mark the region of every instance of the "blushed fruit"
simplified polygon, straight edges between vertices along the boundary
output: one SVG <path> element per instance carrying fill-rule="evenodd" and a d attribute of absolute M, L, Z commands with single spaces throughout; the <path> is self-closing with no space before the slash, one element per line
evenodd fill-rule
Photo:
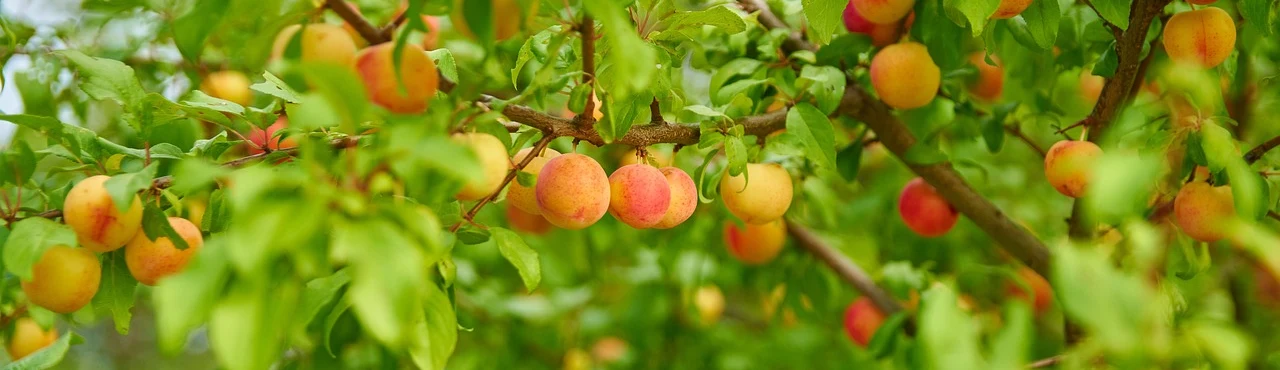
<path fill-rule="evenodd" d="M 74 248 L 63 245 L 48 248 L 33 267 L 32 280 L 21 282 L 22 289 L 31 303 L 57 313 L 72 313 L 87 305 L 98 290 L 101 277 L 101 265 L 98 259 L 90 250 L 82 248 Z"/>
<path fill-rule="evenodd" d="M 649 165 L 635 164 L 621 167 L 609 177 L 611 193 L 611 198 L 609 210 L 614 217 L 631 226 L 640 229 L 652 227 L 664 219 L 670 204 L 670 186 L 661 171 Z"/>
<path fill-rule="evenodd" d="M 894 22 L 903 19 L 912 9 L 916 0 L 852 0 L 850 3 L 865 19 L 873 23 L 886 24 Z"/>
<path fill-rule="evenodd" d="M 457 195 L 457 199 L 465 201 L 479 200 L 499 190 L 510 166 L 510 161 L 508 157 L 506 148 L 500 140 L 492 135 L 481 133 L 460 133 L 452 136 L 452 140 L 472 150 L 481 165 L 482 179 L 465 184 Z"/>
<path fill-rule="evenodd" d="M 1018 15 L 1030 6 L 1032 0 L 1001 0 L 999 7 L 991 17 L 991 19 L 1007 19 Z M 1043 1 L 1051 1 L 1049 0 L 1040 0 Z"/>
<path fill-rule="evenodd" d="M 277 133 L 288 127 L 288 120 L 284 117 L 280 117 L 265 130 L 253 127 L 247 137 L 250 143 L 247 150 L 251 154 L 260 154 L 264 152 L 263 147 L 272 151 L 295 148 L 297 144 L 293 137 L 283 137 Z"/>
<path fill-rule="evenodd" d="M 1214 3 L 1218 0 L 1188 0 L 1186 1 L 1190 4 L 1201 5 L 1209 5 Z"/>
<path fill-rule="evenodd" d="M 1227 236 L 1227 229 L 1236 215 L 1233 198 L 1230 186 L 1214 186 L 1202 181 L 1194 181 L 1183 186 L 1178 193 L 1174 201 L 1174 216 L 1175 222 L 1183 232 L 1193 239 L 1204 242 L 1212 242 L 1220 240 Z"/>
<path fill-rule="evenodd" d="M 372 102 L 394 113 L 405 114 L 417 114 L 425 111 L 431 98 L 434 97 L 439 87 L 439 78 L 434 61 L 417 45 L 405 43 L 399 63 L 399 75 L 395 68 L 394 51 L 395 43 L 384 43 L 369 47 L 361 51 L 355 58 L 356 69 Z"/>
<path fill-rule="evenodd" d="M 541 211 L 538 206 L 534 187 L 525 186 L 514 180 L 510 185 L 507 195 L 507 201 L 523 212 L 534 215 L 540 215 Z M 545 149 L 540 155 L 534 157 L 524 168 L 521 172 L 526 172 L 536 176 L 540 175 L 542 169 L 550 159 L 560 155 L 561 153 L 552 149 Z M 533 148 L 525 148 L 516 153 L 512 158 L 513 165 L 522 161 L 529 155 Z"/>
<path fill-rule="evenodd" d="M 698 312 L 701 324 L 710 326 L 715 324 L 719 319 L 723 313 L 725 308 L 725 298 L 719 287 L 712 285 L 707 285 L 698 288 L 694 295 L 694 302 Z"/>
<path fill-rule="evenodd" d="M 208 74 L 201 83 L 200 90 L 213 97 L 233 102 L 242 106 L 247 106 L 251 104 L 253 96 L 250 87 L 251 82 L 242 72 L 231 70 L 219 71 Z"/>
<path fill-rule="evenodd" d="M 730 212 L 748 224 L 760 224 L 780 219 L 787 211 L 791 203 L 793 195 L 792 181 L 789 173 L 780 164 L 749 163 L 746 167 L 745 171 L 737 176 L 724 175 L 720 185 L 721 197 Z"/>
<path fill-rule="evenodd" d="M 870 33 L 876 24 L 869 21 L 860 14 L 854 4 L 854 0 L 850 0 L 844 9 L 842 18 L 847 31 L 854 33 L 859 33 L 866 34 Z"/>
<path fill-rule="evenodd" d="M 153 241 L 146 236 L 144 232 L 139 232 L 125 248 L 125 258 L 128 269 L 138 282 L 147 285 L 154 285 L 162 278 L 181 272 L 190 260 L 203 245 L 203 237 L 199 228 L 188 220 L 176 217 L 168 217 L 168 223 L 187 244 L 188 248 L 180 251 L 168 237 L 160 237 Z"/>
<path fill-rule="evenodd" d="M 127 210 L 121 211 L 114 202 L 106 189 L 105 183 L 110 177 L 99 175 L 84 179 L 70 190 L 64 202 L 63 214 L 65 222 L 77 234 L 77 240 L 80 245 L 94 252 L 104 253 L 117 249 L 125 244 L 140 230 L 143 208 L 138 196 L 134 196 Z"/>
<path fill-rule="evenodd" d="M 11 360 L 16 361 L 21 359 L 39 350 L 51 345 L 57 340 L 58 334 L 56 328 L 50 328 L 46 330 L 42 327 L 34 320 L 28 317 L 23 317 L 16 320 L 12 334 L 8 339 L 6 348 Z"/>
<path fill-rule="evenodd" d="M 969 90 L 973 95 L 981 100 L 988 101 L 998 100 L 1001 96 L 1003 91 L 1004 77 L 1004 70 L 999 58 L 991 54 L 991 58 L 995 65 L 988 64 L 985 57 L 985 52 L 978 51 L 970 54 L 969 58 L 969 62 L 977 68 L 977 74 L 968 85 Z"/>
<path fill-rule="evenodd" d="M 921 178 L 917 177 L 909 181 L 901 192 L 898 202 L 899 215 L 907 226 L 917 234 L 927 237 L 935 237 L 943 235 L 953 228 L 959 218 L 959 212 L 955 209 L 930 185 Z"/>
<path fill-rule="evenodd" d="M 493 33 L 495 40 L 500 41 L 508 39 L 520 32 L 522 24 L 520 8 L 517 0 L 491 0 L 491 9 Z M 476 39 L 476 35 L 467 23 L 464 14 L 464 7 L 471 2 L 479 2 L 484 0 L 457 0 L 454 7 L 455 11 L 451 15 L 451 20 L 454 27 L 459 33 L 469 38 Z M 533 8 L 529 10 L 530 18 L 537 13 L 537 2 L 533 2 Z"/>
<path fill-rule="evenodd" d="M 538 235 L 545 234 L 551 230 L 552 226 L 544 217 L 526 212 L 509 203 L 506 208 L 506 214 L 508 222 L 512 229 L 523 232 Z"/>
<path fill-rule="evenodd" d="M 1080 90 L 1081 98 L 1087 103 L 1091 105 L 1096 103 L 1099 98 L 1105 83 L 1105 78 L 1093 74 L 1088 70 L 1083 70 L 1080 79 Z"/>
<path fill-rule="evenodd" d="M 646 150 L 649 159 L 657 163 L 658 168 L 671 166 L 673 159 L 671 152 L 656 150 Z M 633 148 L 623 153 L 619 158 L 619 167 L 634 164 L 649 164 L 649 161 L 641 161 L 637 149 Z"/>
<path fill-rule="evenodd" d="M 670 189 L 670 199 L 669 206 L 663 218 L 652 228 L 661 229 L 669 229 L 679 225 L 688 219 L 696 209 L 698 201 L 698 197 L 696 185 L 688 174 L 676 167 L 665 167 L 660 169 Z"/>
<path fill-rule="evenodd" d="M 584 154 L 568 153 L 551 159 L 543 168 L 535 188 L 536 199 L 543 216 L 555 226 L 572 230 L 582 229 L 596 223 L 609 209 L 611 193 L 609 180 L 599 163 Z"/>
<path fill-rule="evenodd" d="M 931 102 L 936 95 L 941 81 L 940 69 L 934 62 L 924 45 L 916 42 L 907 42 L 887 46 L 877 53 L 871 62 L 870 73 L 872 85 L 883 102 L 896 109 L 909 109 L 921 107 Z"/>
<path fill-rule="evenodd" d="M 1187 61 L 1194 62 L 1206 68 L 1215 67 L 1225 61 L 1234 49 L 1236 41 L 1236 29 L 1234 21 L 1228 13 L 1221 8 L 1207 7 L 1201 9 L 1178 13 L 1171 17 L 1165 27 L 1162 36 L 1163 44 L 1170 58 L 1175 61 Z"/>
<path fill-rule="evenodd" d="M 1042 314 L 1048 311 L 1052 304 L 1053 294 L 1052 289 L 1048 282 L 1039 274 L 1027 267 L 1022 267 L 1017 272 L 1017 280 L 1008 282 L 1006 286 L 1007 294 L 1018 299 L 1025 301 L 1032 306 L 1036 314 Z M 1027 293 L 1030 288 L 1030 294 Z"/>
<path fill-rule="evenodd" d="M 860 297 L 853 302 L 846 310 L 844 316 L 844 325 L 846 332 L 850 339 L 860 346 L 866 347 L 885 320 L 885 316 L 875 307 L 872 301 L 865 297 Z"/>
<path fill-rule="evenodd" d="M 423 38 L 422 49 L 429 51 L 439 48 L 440 30 L 441 30 L 439 18 L 434 16 L 423 16 L 422 18 L 428 30 Z"/>
<path fill-rule="evenodd" d="M 1086 141 L 1063 140 L 1056 143 L 1047 151 L 1044 164 L 1046 180 L 1061 194 L 1075 198 L 1082 197 L 1093 176 L 1092 172 L 1099 158 L 1103 152 L 1096 144 Z"/>
<path fill-rule="evenodd" d="M 347 66 L 352 65 L 357 48 L 356 44 L 350 35 L 339 26 L 326 24 L 308 24 L 298 40 L 300 48 L 299 59 L 304 62 L 319 62 L 337 64 Z M 284 57 L 288 47 L 299 30 L 304 30 L 303 25 L 291 25 L 281 30 L 274 41 L 271 59 L 276 60 Z"/>
<path fill-rule="evenodd" d="M 594 359 L 604 365 L 619 361 L 625 356 L 629 350 L 629 346 L 626 341 L 620 338 L 611 336 L 598 339 L 592 346 L 591 352 Z"/>
<path fill-rule="evenodd" d="M 727 222 L 724 229 L 724 238 L 725 244 L 730 254 L 742 262 L 749 265 L 759 265 L 767 263 L 776 258 L 785 244 L 786 236 L 786 226 L 780 219 L 763 224 L 753 224 L 747 223 L 743 228 L 739 228 L 734 222 Z"/>

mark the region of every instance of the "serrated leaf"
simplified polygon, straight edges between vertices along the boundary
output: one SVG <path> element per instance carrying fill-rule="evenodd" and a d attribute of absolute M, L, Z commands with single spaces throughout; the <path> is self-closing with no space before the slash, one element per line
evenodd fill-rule
<path fill-rule="evenodd" d="M 526 288 L 530 292 L 536 289 L 541 280 L 542 274 L 538 253 L 527 245 L 519 235 L 507 229 L 499 227 L 492 227 L 491 232 L 501 254 L 517 269 Z"/>
<path fill-rule="evenodd" d="M 299 93 L 288 86 L 288 84 L 269 72 L 264 72 L 262 75 L 266 81 L 251 85 L 249 89 L 264 93 L 282 99 L 287 102 L 292 103 L 297 103 L 301 102 Z"/>
<path fill-rule="evenodd" d="M 92 304 L 96 311 L 108 312 L 113 319 L 117 332 L 122 335 L 127 335 L 130 328 L 131 310 L 135 302 L 135 290 L 138 284 L 126 265 L 124 248 L 103 255 L 99 289 L 92 299 Z"/>
<path fill-rule="evenodd" d="M 519 79 L 518 77 L 524 66 L 535 57 L 534 49 L 534 45 L 547 45 L 552 35 L 561 32 L 561 27 L 556 25 L 536 34 L 525 41 L 518 53 L 516 61 L 511 73 L 511 78 L 514 88 L 519 89 L 518 83 Z"/>
<path fill-rule="evenodd" d="M 727 136 L 724 146 L 725 155 L 728 159 L 728 171 L 731 176 L 736 176 L 745 172 L 748 161 L 748 155 L 746 147 L 742 137 L 736 136 Z"/>
<path fill-rule="evenodd" d="M 12 224 L 11 231 L 2 251 L 5 270 L 15 275 L 24 281 L 29 281 L 32 277 L 34 264 L 38 262 L 48 248 L 59 245 L 72 246 L 77 245 L 75 233 L 67 226 L 48 219 L 36 217 L 22 220 Z"/>
<path fill-rule="evenodd" d="M 439 49 L 428 51 L 427 54 L 435 63 L 440 74 L 450 81 L 458 81 L 459 79 L 455 60 L 452 53 L 448 49 L 440 48 Z"/>
<path fill-rule="evenodd" d="M 73 50 L 60 50 L 53 53 L 62 56 L 75 66 L 79 72 L 78 85 L 85 93 L 95 100 L 113 100 L 126 107 L 131 107 L 143 99 L 145 92 L 135 76 L 133 69 L 121 62 L 116 60 L 89 56 L 79 51 Z"/>

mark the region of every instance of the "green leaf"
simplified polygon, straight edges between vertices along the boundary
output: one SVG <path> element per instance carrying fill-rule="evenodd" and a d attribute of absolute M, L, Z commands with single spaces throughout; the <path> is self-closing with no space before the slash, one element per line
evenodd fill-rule
<path fill-rule="evenodd" d="M 864 148 L 862 138 L 852 143 L 837 153 L 837 168 L 842 177 L 847 181 L 855 181 L 860 168 L 861 158 Z"/>
<path fill-rule="evenodd" d="M 26 141 L 19 140 L 11 143 L 7 149 L 0 153 L 0 174 L 0 185 L 6 184 L 12 184 L 19 187 L 23 186 L 27 182 L 32 179 L 32 175 L 35 173 L 38 157 Z"/>
<path fill-rule="evenodd" d="M 1248 369 L 1250 361 L 1256 351 L 1255 341 L 1246 333 L 1234 327 L 1217 322 L 1201 319 L 1183 325 L 1185 332 L 1196 344 L 1199 350 L 1211 360 L 1215 368 L 1230 369 Z"/>
<path fill-rule="evenodd" d="M 1113 40 L 1100 56 L 1092 70 L 1092 74 L 1095 75 L 1107 78 L 1111 78 L 1115 73 L 1118 66 L 1118 56 L 1116 50 L 1116 44 Z"/>
<path fill-rule="evenodd" d="M 328 276 L 314 279 L 308 282 L 302 294 L 301 301 L 299 305 L 297 318 L 306 323 L 312 322 L 319 313 L 322 308 L 337 298 L 340 291 L 350 283 L 351 278 L 346 269 L 344 268 Z"/>
<path fill-rule="evenodd" d="M 467 245 L 473 245 L 483 243 L 487 241 L 491 238 L 491 233 L 490 229 L 477 227 L 471 224 L 466 224 L 455 234 L 460 242 Z"/>
<path fill-rule="evenodd" d="M 1129 23 L 1131 1 L 1127 0 L 1093 0 L 1092 3 L 1101 17 L 1115 25 L 1122 30 L 1127 30 Z"/>
<path fill-rule="evenodd" d="M 517 173 L 517 181 L 521 186 L 533 188 L 536 184 L 537 175 L 525 171 L 521 171 Z"/>
<path fill-rule="evenodd" d="M 1034 337 L 1032 309 L 1024 302 L 1015 300 L 1011 304 L 1007 304 L 1003 316 L 1005 323 L 1003 328 L 997 333 L 990 343 L 991 351 L 990 362 L 993 369 L 1015 369 L 1024 368 L 1027 361 L 1027 355 Z"/>
<path fill-rule="evenodd" d="M 536 289 L 541 280 L 542 274 L 538 253 L 527 245 L 519 235 L 507 229 L 499 227 L 492 227 L 491 231 L 501 254 L 517 269 L 526 288 L 530 292 Z"/>
<path fill-rule="evenodd" d="M 331 252 L 349 262 L 352 281 L 347 296 L 353 303 L 353 310 L 363 327 L 376 339 L 391 348 L 400 348 L 409 338 L 409 329 L 404 324 L 421 315 L 415 310 L 427 290 L 428 282 L 426 271 L 430 266 L 422 250 L 395 225 L 382 220 L 360 220 L 334 224 Z"/>
<path fill-rule="evenodd" d="M 81 343 L 85 340 L 75 332 L 68 332 L 64 335 L 62 335 L 50 345 L 31 354 L 19 360 L 10 363 L 1 368 L 4 370 L 23 370 L 46 369 L 53 368 L 63 360 L 71 345 Z"/>
<path fill-rule="evenodd" d="M 897 339 L 903 327 L 908 322 L 908 315 L 904 312 L 899 312 L 886 319 L 876 330 L 867 346 L 868 352 L 872 353 L 876 358 L 880 359 L 893 353 L 897 343 Z"/>
<path fill-rule="evenodd" d="M 701 34 L 705 26 L 712 26 L 728 34 L 735 34 L 746 30 L 746 24 L 741 15 L 733 10 L 727 5 L 721 5 L 697 11 L 678 12 L 661 20 L 657 29 L 663 29 L 662 33 L 655 35 L 653 39 L 664 40 L 669 40 L 683 37 L 692 40 Z"/>
<path fill-rule="evenodd" d="M 166 238 L 173 243 L 174 247 L 179 250 L 184 250 L 189 247 L 188 243 L 174 229 L 167 216 L 154 203 L 148 202 L 143 205 L 142 231 L 149 240 L 155 241 L 161 238 Z"/>
<path fill-rule="evenodd" d="M 300 96 L 298 92 L 294 90 L 285 82 L 269 72 L 264 72 L 263 75 L 265 81 L 251 85 L 249 89 L 264 93 L 282 99 L 287 102 L 292 103 L 297 103 L 301 102 Z"/>
<path fill-rule="evenodd" d="M 1014 22 L 1024 24 L 1034 43 L 1041 50 L 1051 50 L 1058 39 L 1059 25 L 1062 14 L 1057 1 L 1032 1 L 1027 9 L 1015 18 Z"/>
<path fill-rule="evenodd" d="M 36 217 L 22 220 L 12 224 L 12 230 L 2 251 L 5 270 L 25 281 L 32 279 L 34 263 L 38 262 L 48 248 L 59 245 L 70 246 L 77 245 L 75 234 L 68 226 L 48 219 Z"/>
<path fill-rule="evenodd" d="M 145 92 L 135 76 L 133 69 L 119 61 L 110 59 L 92 57 L 75 50 L 60 50 L 53 53 L 62 56 L 75 66 L 79 73 L 78 86 L 94 100 L 113 100 L 126 107 L 132 107 L 143 99 Z"/>
<path fill-rule="evenodd" d="M 450 81 L 459 81 L 456 63 L 452 53 L 448 49 L 440 48 L 439 49 L 428 51 L 427 54 L 434 62 L 440 74 Z"/>
<path fill-rule="evenodd" d="M 129 267 L 125 265 L 124 254 L 123 248 L 102 255 L 102 280 L 98 287 L 98 293 L 93 295 L 93 309 L 100 312 L 109 312 L 116 325 L 116 331 L 122 335 L 129 335 L 129 322 L 134 316 L 128 311 L 133 309 L 134 291 L 138 286 L 138 281 L 133 278 L 133 274 L 129 273 Z"/>
<path fill-rule="evenodd" d="M 459 326 L 453 304 L 447 295 L 434 285 L 429 284 L 423 305 L 423 316 L 414 322 L 415 339 L 409 350 L 410 355 L 416 365 L 422 369 L 445 369 L 449 358 L 454 351 L 456 346 Z"/>
<path fill-rule="evenodd" d="M 945 9 L 957 11 L 963 15 L 964 19 L 968 24 L 974 37 L 982 35 L 986 23 L 999 7 L 1001 0 L 946 0 Z"/>
<path fill-rule="evenodd" d="M 731 176 L 736 176 L 745 172 L 748 161 L 748 152 L 742 137 L 736 136 L 727 136 L 724 147 L 725 155 L 728 159 L 728 171 Z"/>
<path fill-rule="evenodd" d="M 978 327 L 972 318 L 959 308 L 957 294 L 947 285 L 935 285 L 923 294 L 921 312 L 919 318 L 918 339 L 925 354 L 927 368 L 938 369 L 983 369 L 988 368 L 981 357 L 978 346 L 980 341 Z"/>
<path fill-rule="evenodd" d="M 602 83 L 607 83 L 607 90 L 618 100 L 625 100 L 633 94 L 647 90 L 657 69 L 655 67 L 657 59 L 655 50 L 652 46 L 640 38 L 624 6 L 616 1 L 586 1 L 581 4 L 601 25 L 605 48 L 596 53 L 603 57 L 601 65 L 609 65 L 608 71 L 613 78 L 601 78 Z"/>
<path fill-rule="evenodd" d="M 707 153 L 705 157 L 694 173 L 694 180 L 698 187 L 698 194 L 700 203 L 710 203 L 718 197 L 720 179 L 723 174 L 724 170 L 716 170 L 709 174 L 707 170 L 709 166 L 719 154 L 719 151 L 714 150 Z"/>
<path fill-rule="evenodd" d="M 823 45 L 829 42 L 837 29 L 842 26 L 842 13 L 848 2 L 843 0 L 802 0 L 804 14 L 812 30 L 809 34 L 818 45 Z"/>
<path fill-rule="evenodd" d="M 793 107 L 787 114 L 786 127 L 788 133 L 792 133 L 801 139 L 804 144 L 806 158 L 814 163 L 818 168 L 827 170 L 836 171 L 837 156 L 834 147 L 834 129 L 829 119 L 817 108 L 806 102 L 801 102 Z"/>
<path fill-rule="evenodd" d="M 154 179 L 158 164 L 154 163 L 135 173 L 129 173 L 113 176 L 106 181 L 104 185 L 113 202 L 121 212 L 128 211 L 138 197 L 138 193 L 143 190 L 151 187 Z"/>
<path fill-rule="evenodd" d="M 174 42 L 185 60 L 198 61 L 205 45 L 205 41 L 209 34 L 217 29 L 229 7 L 232 2 L 228 1 L 199 1 L 191 11 L 171 23 L 174 34 Z"/>
<path fill-rule="evenodd" d="M 817 106 L 820 112 L 825 115 L 834 112 L 842 100 L 846 85 L 845 75 L 839 68 L 828 66 L 815 67 L 806 65 L 802 69 L 800 76 L 796 81 L 796 86 L 804 90 L 815 97 Z"/>
<path fill-rule="evenodd" d="M 1274 19 L 1271 9 L 1274 4 L 1273 0 L 1241 0 L 1237 2 L 1240 14 L 1244 19 L 1246 24 L 1260 34 L 1266 36 L 1270 36 Z"/>
<path fill-rule="evenodd" d="M 556 25 L 536 34 L 525 41 L 517 55 L 517 59 L 511 73 L 511 78 L 514 88 L 519 89 L 518 82 L 520 73 L 525 65 L 535 57 L 534 49 L 535 45 L 539 45 L 545 48 L 549 43 L 551 36 L 560 32 L 562 27 Z"/>

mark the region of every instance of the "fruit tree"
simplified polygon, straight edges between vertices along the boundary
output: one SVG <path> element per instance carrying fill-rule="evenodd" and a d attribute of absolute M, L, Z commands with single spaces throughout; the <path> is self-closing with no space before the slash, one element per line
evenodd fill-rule
<path fill-rule="evenodd" d="M 5 347 L 4 369 L 771 369 L 1280 368 L 1280 215 L 1277 211 L 1280 128 L 1269 118 L 1280 114 L 1280 6 L 1270 0 L 51 0 L 3 2 L 0 12 L 0 261 L 0 341 Z"/>

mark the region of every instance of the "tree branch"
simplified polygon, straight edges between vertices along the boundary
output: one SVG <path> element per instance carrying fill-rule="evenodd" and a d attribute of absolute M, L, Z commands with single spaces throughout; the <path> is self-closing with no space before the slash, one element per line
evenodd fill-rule
<path fill-rule="evenodd" d="M 463 219 L 467 222 L 472 222 L 479 210 L 498 196 L 517 176 L 529 163 L 541 153 L 556 136 L 551 135 L 544 131 L 544 136 L 535 145 L 529 154 L 524 156 L 524 158 L 511 169 L 503 180 L 500 186 L 494 192 L 483 198 L 478 202 L 464 215 Z M 463 225 L 463 221 L 451 227 L 450 232 L 455 232 Z"/>
<path fill-rule="evenodd" d="M 578 126 L 588 128 L 594 126 L 596 119 L 594 113 L 597 104 L 594 93 L 595 77 L 595 24 L 593 18 L 588 14 L 584 14 L 579 30 L 582 38 L 582 68 L 583 72 L 582 83 L 589 86 L 592 90 L 592 94 L 588 95 L 583 111 L 578 114 L 575 119 Z"/>
<path fill-rule="evenodd" d="M 1270 139 L 1247 152 L 1244 158 L 1247 163 L 1252 164 L 1261 159 L 1267 152 L 1280 145 L 1280 136 L 1277 136 Z"/>
<path fill-rule="evenodd" d="M 1027 368 L 1033 369 L 1042 368 L 1053 366 L 1059 363 L 1063 359 L 1064 355 L 1057 355 L 1051 357 L 1036 361 L 1031 363 L 1027 365 Z"/>
<path fill-rule="evenodd" d="M 1018 127 L 1017 128 L 1016 124 L 1012 126 L 1005 126 L 1005 130 L 1011 134 L 1018 138 L 1025 143 L 1034 151 L 1042 157 L 1046 157 L 1047 153 L 1044 149 L 1037 144 L 1029 137 Z"/>
<path fill-rule="evenodd" d="M 382 32 L 371 24 L 367 20 L 348 4 L 342 0 L 325 0 L 325 6 L 332 10 L 351 26 L 355 30 L 371 45 L 381 44 L 390 40 L 388 37 L 384 37 Z"/>
<path fill-rule="evenodd" d="M 809 229 L 789 220 L 786 223 L 788 232 L 800 247 L 804 249 L 826 264 L 844 280 L 855 287 L 861 293 L 869 298 L 884 315 L 890 316 L 902 310 L 902 306 L 886 291 L 880 288 L 868 274 L 854 262 L 849 259 L 840 251 L 825 243 Z"/>

